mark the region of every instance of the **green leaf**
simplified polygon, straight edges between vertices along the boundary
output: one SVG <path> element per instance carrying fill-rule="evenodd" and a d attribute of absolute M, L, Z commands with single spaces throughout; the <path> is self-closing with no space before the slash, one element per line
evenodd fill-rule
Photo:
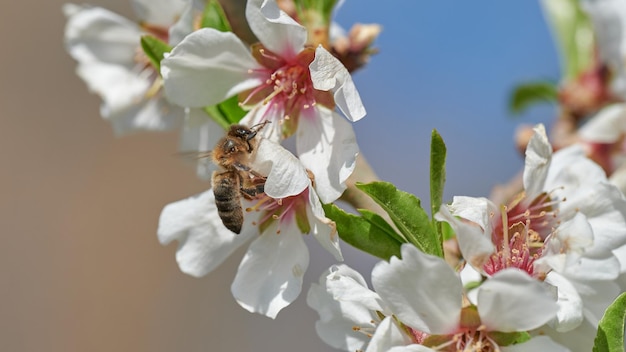
<path fill-rule="evenodd" d="M 530 333 L 526 332 L 507 332 L 509 333 L 502 332 L 498 332 L 494 331 L 489 333 L 489 337 L 495 341 L 499 346 L 506 346 L 518 344 L 525 342 L 531 339 Z"/>
<path fill-rule="evenodd" d="M 386 182 L 373 182 L 366 184 L 357 183 L 357 187 L 368 195 L 387 212 L 398 229 L 407 240 L 426 253 L 438 256 L 443 258 L 443 252 L 442 243 L 437 233 L 433 227 L 428 216 L 421 206 L 419 199 L 412 194 L 398 190 L 393 184 Z"/>
<path fill-rule="evenodd" d="M 169 52 L 173 49 L 170 45 L 153 36 L 149 35 L 145 35 L 140 38 L 141 46 L 144 52 L 158 73 L 160 70 L 160 61 L 164 58 L 164 54 Z"/>
<path fill-rule="evenodd" d="M 205 107 L 204 110 L 208 115 L 222 127 L 225 129 L 228 129 L 230 125 L 238 123 L 245 116 L 246 112 L 239 106 L 238 97 L 234 96 L 216 105 Z"/>
<path fill-rule="evenodd" d="M 395 230 L 386 220 L 379 215 L 372 211 L 365 209 L 356 209 L 362 216 L 365 219 L 373 225 L 377 227 L 381 230 L 385 232 L 388 236 L 392 237 L 402 244 L 408 242 L 399 234 Z"/>
<path fill-rule="evenodd" d="M 327 23 L 330 23 L 332 14 L 334 8 L 337 3 L 337 0 L 294 0 L 299 17 L 308 17 L 302 15 L 311 12 L 317 13 L 320 18 Z"/>
<path fill-rule="evenodd" d="M 530 82 L 517 85 L 514 89 L 510 97 L 509 106 L 510 111 L 515 114 L 519 114 L 526 110 L 530 106 L 542 102 L 557 102 L 558 98 L 558 89 L 555 83 L 544 81 L 539 81 L 537 82 Z"/>
<path fill-rule="evenodd" d="M 576 0 L 549 0 L 541 2 L 544 6 L 560 51 L 561 64 L 564 78 L 569 79 L 576 78 L 581 71 L 589 67 L 593 60 L 594 48 L 593 31 L 591 22 L 580 6 L 580 1 Z"/>
<path fill-rule="evenodd" d="M 594 343 L 593 352 L 624 352 L 624 334 L 626 314 L 626 292 L 618 296 L 614 302 L 608 307 L 599 323 L 598 330 Z"/>
<path fill-rule="evenodd" d="M 325 215 L 336 223 L 337 232 L 341 239 L 354 247 L 368 253 L 385 260 L 389 260 L 393 256 L 400 257 L 400 247 L 402 243 L 396 239 L 397 234 L 394 236 L 389 234 L 389 228 L 385 228 L 385 225 L 390 226 L 381 218 L 379 219 L 365 211 L 367 218 L 347 213 L 332 203 L 324 205 Z M 381 225 L 380 221 L 386 224 Z"/>
<path fill-rule="evenodd" d="M 217 0 L 208 0 L 205 6 L 201 23 L 201 28 L 213 28 L 219 31 L 224 32 L 231 32 L 232 29 L 223 9 L 220 4 Z"/>
<path fill-rule="evenodd" d="M 442 230 L 441 226 L 434 216 L 439 210 L 441 206 L 443 197 L 443 192 L 446 178 L 445 167 L 447 149 L 443 140 L 439 133 L 433 129 L 431 137 L 430 173 L 430 193 L 431 215 L 431 219 L 433 226 L 439 235 L 440 241 L 442 241 Z"/>

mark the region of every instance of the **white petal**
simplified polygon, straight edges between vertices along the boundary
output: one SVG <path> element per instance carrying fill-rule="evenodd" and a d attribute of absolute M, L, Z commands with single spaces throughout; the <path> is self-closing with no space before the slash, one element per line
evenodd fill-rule
<path fill-rule="evenodd" d="M 348 351 L 363 350 L 371 339 L 362 332 L 353 330 L 353 326 L 357 326 L 367 330 L 372 330 L 376 327 L 372 321 L 378 319 L 375 313 L 358 301 L 338 301 L 333 298 L 333 294 L 328 292 L 326 284 L 328 276 L 334 274 L 341 275 L 350 278 L 364 287 L 366 287 L 365 281 L 359 273 L 344 265 L 334 266 L 323 274 L 319 280 L 319 284 L 313 283 L 310 288 L 307 297 L 307 304 L 318 312 L 320 319 L 315 323 L 316 330 L 321 339 L 332 347 Z"/>
<path fill-rule="evenodd" d="M 448 210 L 447 206 L 443 204 L 438 212 L 435 216 L 436 220 L 448 222 L 455 232 L 459 247 L 464 258 L 475 268 L 480 271 L 485 263 L 494 252 L 495 248 L 489 237 L 485 234 L 481 228 L 474 224 L 461 221 L 452 215 Z"/>
<path fill-rule="evenodd" d="M 622 193 L 626 193 L 626 163 L 620 165 L 617 169 L 613 171 L 609 178 L 610 183 L 616 186 Z"/>
<path fill-rule="evenodd" d="M 194 18 L 199 14 L 201 14 L 205 4 L 195 0 L 188 0 L 182 10 L 179 18 L 173 25 L 169 27 L 169 44 L 172 46 L 178 45 L 187 35 L 195 31 L 194 24 Z"/>
<path fill-rule="evenodd" d="M 565 332 L 558 332 L 546 326 L 545 326 L 540 329 L 540 333 L 544 334 L 552 338 L 556 342 L 568 348 L 573 351 L 592 351 L 593 342 L 597 333 L 597 329 L 587 322 L 583 321 L 578 328 Z"/>
<path fill-rule="evenodd" d="M 72 57 L 80 62 L 98 61 L 102 62 L 129 66 L 133 65 L 136 51 L 140 46 L 141 29 L 135 23 L 106 9 L 84 5 L 80 6 L 72 4 L 65 4 L 64 11 L 69 18 L 65 28 L 65 42 L 66 48 Z"/>
<path fill-rule="evenodd" d="M 552 148 L 549 142 L 543 125 L 540 124 L 534 127 L 535 134 L 531 137 L 526 150 L 525 165 L 523 176 L 524 189 L 528 198 L 532 199 L 542 192 L 550 164 L 552 152 Z"/>
<path fill-rule="evenodd" d="M 584 306 L 583 312 L 586 320 L 590 322 L 593 326 L 597 326 L 600 320 L 603 316 L 607 308 L 617 297 L 623 291 L 618 284 L 612 281 L 594 281 L 589 283 L 593 290 L 588 294 L 581 294 Z M 580 287 L 580 283 L 576 282 L 577 288 Z"/>
<path fill-rule="evenodd" d="M 477 308 L 482 322 L 488 330 L 506 332 L 531 330 L 544 324 L 554 317 L 557 311 L 557 306 L 553 296 L 542 283 L 533 279 L 527 274 L 516 269 L 506 269 L 498 272 L 480 286 L 477 299 Z"/>
<path fill-rule="evenodd" d="M 320 45 L 316 50 L 315 58 L 309 67 L 314 88 L 320 90 L 334 92 L 334 100 L 337 105 L 350 121 L 357 121 L 366 115 L 366 111 L 362 103 L 360 96 L 352 79 L 350 74 L 340 61 L 336 58 Z"/>
<path fill-rule="evenodd" d="M 105 118 L 112 114 L 122 112 L 139 104 L 145 100 L 145 96 L 152 83 L 149 77 L 141 76 L 126 67 L 118 65 L 94 62 L 80 64 L 77 69 L 77 74 L 87 83 L 89 90 L 99 95 L 102 99 L 106 107 L 105 114 Z"/>
<path fill-rule="evenodd" d="M 179 150 L 184 154 L 190 153 L 194 158 L 212 150 L 216 144 L 224 135 L 224 129 L 205 113 L 204 109 L 192 108 L 186 109 L 184 125 L 181 131 L 179 145 Z M 209 154 L 204 157 L 197 157 L 196 168 L 198 177 L 205 180 L 210 180 L 212 173 L 218 168 L 212 161 Z"/>
<path fill-rule="evenodd" d="M 162 211 L 157 232 L 159 240 L 164 245 L 176 240 L 179 242 L 176 258 L 181 270 L 189 275 L 202 276 L 213 270 L 225 260 L 229 255 L 250 238 L 250 231 L 246 229 L 248 224 L 244 224 L 244 230 L 241 235 L 236 235 L 225 228 L 217 213 L 212 189 L 201 194 L 167 205 Z"/>
<path fill-rule="evenodd" d="M 261 236 L 252 242 L 239 267 L 237 274 L 231 287 L 233 295 L 239 304 L 248 311 L 265 315 L 274 319 L 281 309 L 287 306 L 297 298 L 302 288 L 303 276 L 308 267 L 309 261 L 309 252 L 298 230 L 283 229 L 282 234 L 276 234 L 277 221 L 273 226 L 269 227 Z"/>
<path fill-rule="evenodd" d="M 602 252 L 606 249 L 614 249 L 626 244 L 626 201 L 620 191 L 614 186 L 605 182 L 601 182 L 587 189 L 586 192 L 580 191 L 580 198 L 576 199 L 573 196 L 563 204 L 567 206 L 560 207 L 566 212 L 571 212 L 578 211 L 585 214 L 594 232 L 594 244 L 592 248 L 588 248 L 587 253 L 591 255 L 597 250 Z"/>
<path fill-rule="evenodd" d="M 399 346 L 393 347 L 386 352 L 436 352 L 436 351 L 430 348 L 426 347 L 422 345 L 410 344 L 412 345 L 403 346 Z"/>
<path fill-rule="evenodd" d="M 308 187 L 310 181 L 306 171 L 298 159 L 290 152 L 278 144 L 266 139 L 261 139 L 258 145 L 256 155 L 252 163 L 252 168 L 262 174 L 267 175 L 267 178 L 264 191 L 269 196 L 273 198 L 278 199 L 300 194 Z"/>
<path fill-rule="evenodd" d="M 584 10 L 588 13 L 593 25 L 594 35 L 596 42 L 596 47 L 600 61 L 609 65 L 612 70 L 617 71 L 612 73 L 618 75 L 617 79 L 619 79 L 620 70 L 623 66 L 624 53 L 626 53 L 626 37 L 623 29 L 626 16 L 626 7 L 622 1 L 604 1 L 582 0 L 581 4 Z"/>
<path fill-rule="evenodd" d="M 354 132 L 350 123 L 335 113 L 323 107 L 311 109 L 317 112 L 315 116 L 301 115 L 298 126 L 296 145 L 297 153 L 303 165 L 315 175 L 315 187 L 322 202 L 326 204 L 334 201 L 341 196 L 346 187 L 345 182 L 352 173 L 355 167 L 356 157 L 359 151 Z"/>
<path fill-rule="evenodd" d="M 509 346 L 501 347 L 502 352 L 519 352 L 538 351 L 561 352 L 569 352 L 569 349 L 555 342 L 547 336 L 537 336 L 523 343 Z"/>
<path fill-rule="evenodd" d="M 243 43 L 231 32 L 221 32 L 211 28 L 203 28 L 189 35 L 178 45 L 172 51 L 161 63 L 161 73 L 164 79 L 164 86 L 167 97 L 176 104 L 186 107 L 200 107 L 214 105 L 236 94 L 259 85 L 263 82 L 259 75 L 249 71 L 260 68 Z"/>
<path fill-rule="evenodd" d="M 410 339 L 406 334 L 395 322 L 393 317 L 386 317 L 378 326 L 367 347 L 366 352 L 385 352 L 395 346 L 402 346 L 411 343 Z"/>
<path fill-rule="evenodd" d="M 546 276 L 545 283 L 555 286 L 557 291 L 557 300 L 558 310 L 556 316 L 548 323 L 551 327 L 560 332 L 570 331 L 580 325 L 583 319 L 583 303 L 580 296 L 571 282 L 561 275 L 556 272 L 551 272 Z"/>
<path fill-rule="evenodd" d="M 578 133 L 584 140 L 599 143 L 616 143 L 623 133 L 626 132 L 626 104 L 613 104 L 602 109 L 587 122 L 584 126 L 579 129 Z"/>
<path fill-rule="evenodd" d="M 375 290 L 389 306 L 391 310 L 402 322 L 411 327 L 430 334 L 445 334 L 453 332 L 459 326 L 462 298 L 462 288 L 461 283 L 455 272 L 440 258 L 422 253 L 411 244 L 404 244 L 401 248 L 402 260 L 392 257 L 389 263 L 381 262 L 376 265 L 372 273 L 372 282 Z"/>
<path fill-rule="evenodd" d="M 498 212 L 497 207 L 489 199 L 482 197 L 478 198 L 462 196 L 454 196 L 452 204 L 448 206 L 448 208 L 452 214 L 473 222 L 477 224 L 488 234 L 492 226 L 491 227 L 492 216 Z"/>
<path fill-rule="evenodd" d="M 269 50 L 288 60 L 292 59 L 303 49 L 307 39 L 307 30 L 299 24 L 285 13 L 279 9 L 274 0 L 248 0 L 246 10 L 246 17 L 252 31 L 263 45 Z"/>
<path fill-rule="evenodd" d="M 606 176 L 601 167 L 587 157 L 581 145 L 576 144 L 557 151 L 553 156 L 550 168 L 544 184 L 544 191 L 551 192 L 552 197 L 568 199 L 560 205 L 567 207 L 574 207 L 580 202 L 584 203 L 582 196 L 587 188 L 602 182 L 606 182 Z"/>
<path fill-rule="evenodd" d="M 154 80 L 148 73 L 142 75 L 123 66 L 96 62 L 81 63 L 77 69 L 78 75 L 87 83 L 89 90 L 99 95 L 103 101 L 100 111 L 101 115 L 112 123 L 115 133 L 119 136 L 138 131 L 159 131 L 168 130 L 180 127 L 183 121 L 183 109 L 172 105 L 159 94 L 151 97 L 147 97 L 147 93 Z"/>
<path fill-rule="evenodd" d="M 101 112 L 102 116 L 109 119 L 115 132 L 116 136 L 120 136 L 139 131 L 165 131 L 178 128 L 183 125 L 184 113 L 182 108 L 169 104 L 165 98 L 154 97 L 156 98 L 146 99 L 135 105 L 125 110 L 111 110 L 109 105 L 102 105 Z"/>
<path fill-rule="evenodd" d="M 360 274 L 352 269 L 346 271 L 345 266 L 335 266 L 326 279 L 326 285 L 328 293 L 331 294 L 334 300 L 342 302 L 354 302 L 367 308 L 371 311 L 387 312 L 386 311 L 383 301 L 377 293 L 369 289 L 367 285 Z"/>
<path fill-rule="evenodd" d="M 307 216 L 312 227 L 312 234 L 321 245 L 334 256 L 337 261 L 343 261 L 343 257 L 339 245 L 339 238 L 337 232 L 335 223 L 329 219 L 325 217 L 323 209 L 315 191 L 311 188 L 309 188 L 309 201 L 310 207 L 307 207 Z"/>
<path fill-rule="evenodd" d="M 139 19 L 152 25 L 158 25 L 168 27 L 173 24 L 176 19 L 180 16 L 187 2 L 184 0 L 132 0 L 131 3 Z"/>

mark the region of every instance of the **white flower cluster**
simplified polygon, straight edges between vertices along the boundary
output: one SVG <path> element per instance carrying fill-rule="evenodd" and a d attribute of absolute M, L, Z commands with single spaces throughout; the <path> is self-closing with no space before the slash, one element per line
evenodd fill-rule
<path fill-rule="evenodd" d="M 101 115 L 111 122 L 117 135 L 144 130 L 181 129 L 181 148 L 198 152 L 211 150 L 212 160 L 224 169 L 213 172 L 213 189 L 165 206 L 159 219 L 158 238 L 162 244 L 179 241 L 176 259 L 183 273 L 200 277 L 212 271 L 241 246 L 249 244 L 230 289 L 242 308 L 273 318 L 300 295 L 310 256 L 302 234 L 310 234 L 339 261 L 343 261 L 335 223 L 327 217 L 322 206 L 340 198 L 355 168 L 358 148 L 351 123 L 365 117 L 365 109 L 340 53 L 310 43 L 310 32 L 271 0 L 248 0 L 244 17 L 258 42 L 250 45 L 233 32 L 199 26 L 206 2 L 192 0 L 131 0 L 140 22 L 133 22 L 101 8 L 68 4 L 64 8 L 68 20 L 65 36 L 67 50 L 78 63 L 77 73 L 102 100 Z M 589 351 L 603 312 L 626 286 L 626 197 L 607 178 L 604 170 L 588 158 L 581 144 L 553 152 L 543 125 L 537 125 L 527 148 L 522 190 L 507 205 L 496 204 L 487 198 L 455 197 L 450 205 L 443 205 L 434 218 L 449 225 L 459 250 L 459 266 L 453 268 L 445 259 L 426 254 L 409 242 L 401 245 L 401 255 L 379 263 L 372 272 L 373 292 L 360 274 L 345 265 L 332 266 L 308 292 L 307 303 L 321 315 L 315 327 L 320 337 L 331 346 L 348 351 Z M 226 130 L 214 121 L 207 107 L 216 106 L 234 97 L 246 115 Z M 588 124 L 587 136 L 611 134 L 610 143 L 619 140 L 626 129 L 626 115 L 622 107 L 608 119 L 612 128 L 600 123 Z M 140 43 L 147 34 L 172 47 L 156 66 Z M 607 14 L 597 1 L 584 1 L 590 13 L 599 18 Z M 295 136 L 295 154 L 280 145 L 289 136 Z M 354 47 L 365 50 L 373 38 L 367 37 Z M 606 58 L 612 64 L 623 65 L 621 51 L 619 60 Z M 377 30 L 367 27 L 367 34 L 378 35 Z M 609 57 L 615 53 L 601 50 L 601 55 Z M 240 219 L 235 213 L 244 209 L 246 214 Z"/>

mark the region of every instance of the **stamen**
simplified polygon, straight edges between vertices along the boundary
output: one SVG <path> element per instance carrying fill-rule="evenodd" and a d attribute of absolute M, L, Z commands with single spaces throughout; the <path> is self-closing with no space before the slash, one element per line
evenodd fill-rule
<path fill-rule="evenodd" d="M 265 49 L 261 48 L 259 51 L 262 56 L 271 60 L 279 61 L 282 59 L 278 57 L 277 56 L 268 54 Z"/>

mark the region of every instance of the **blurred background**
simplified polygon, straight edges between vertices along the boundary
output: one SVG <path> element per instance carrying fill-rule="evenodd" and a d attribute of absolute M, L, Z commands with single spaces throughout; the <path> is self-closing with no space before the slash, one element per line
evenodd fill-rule
<path fill-rule="evenodd" d="M 0 351 L 290 351 L 332 351 L 316 335 L 314 325 L 318 315 L 305 304 L 306 290 L 334 262 L 332 257 L 310 240 L 311 262 L 300 298 L 273 321 L 238 307 L 229 290 L 244 249 L 238 251 L 216 271 L 198 280 L 180 272 L 175 261 L 176 244 L 162 248 L 156 237 L 157 220 L 163 205 L 206 190 L 210 184 L 196 179 L 194 170 L 176 156 L 178 137 L 176 132 L 114 138 L 111 127 L 99 117 L 99 100 L 74 73 L 75 63 L 63 48 L 64 19 L 60 0 L 41 2 L 4 2 L 0 16 L 3 50 L 0 68 L 0 236 Z M 380 177 L 428 202 L 428 158 L 431 129 L 437 128 L 448 145 L 446 200 L 455 195 L 488 196 L 494 185 L 508 182 L 524 164 L 511 139 L 518 124 L 551 121 L 555 112 L 551 106 L 536 107 L 515 119 L 507 111 L 508 94 L 516 83 L 539 78 L 556 79 L 560 77 L 555 48 L 537 1 L 498 1 L 464 2 L 445 0 L 399 1 L 346 0 L 336 19 L 345 29 L 357 22 L 382 24 L 383 31 L 376 45 L 381 51 L 354 77 L 369 115 L 354 125 L 362 151 Z M 377 260 L 342 245 L 346 262 L 367 277 Z M 128 0 L 104 0 L 91 3 L 134 18 Z"/>

